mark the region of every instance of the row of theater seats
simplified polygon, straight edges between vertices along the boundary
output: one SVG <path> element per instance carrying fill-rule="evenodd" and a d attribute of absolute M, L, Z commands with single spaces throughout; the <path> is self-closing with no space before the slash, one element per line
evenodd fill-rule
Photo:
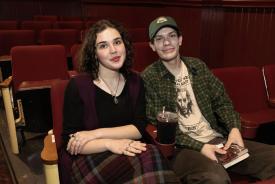
<path fill-rule="evenodd" d="M 70 29 L 44 29 L 39 30 L 0 30 L 0 56 L 9 55 L 11 48 L 15 46 L 22 45 L 30 45 L 41 44 L 45 45 L 54 44 L 60 44 L 64 45 L 68 55 L 70 47 L 74 44 L 81 43 L 86 34 L 87 30 Z M 147 42 L 147 36 L 146 32 L 144 28 L 134 28 L 129 30 L 130 32 L 130 36 L 133 42 Z"/>
<path fill-rule="evenodd" d="M 40 45 L 35 46 L 19 46 L 12 48 L 11 52 L 12 58 L 12 76 L 7 79 L 0 84 L 3 96 L 10 137 L 11 145 L 13 153 L 19 153 L 18 143 L 16 133 L 16 125 L 23 124 L 29 129 L 36 131 L 37 128 L 44 127 L 46 131 L 52 128 L 56 143 L 60 144 L 60 134 L 62 127 L 62 97 L 66 84 L 70 78 L 78 73 L 68 70 L 66 63 L 66 52 L 64 46 L 58 45 Z M 268 101 L 273 105 L 275 90 L 274 86 L 275 72 L 275 66 L 264 66 L 265 81 L 261 69 L 254 67 L 238 67 L 214 69 L 212 70 L 215 75 L 223 81 L 228 92 L 233 101 L 237 111 L 241 112 L 242 124 L 242 133 L 245 138 L 254 138 L 256 134 L 257 129 L 261 124 L 275 122 L 275 110 L 269 106 Z M 51 146 L 51 151 L 44 150 L 42 153 L 42 159 L 44 160 L 47 183 L 54 183 L 53 180 L 58 179 L 58 175 L 56 146 L 52 139 L 53 135 L 49 135 L 45 140 L 45 145 Z M 136 60 L 136 63 L 149 58 L 149 54 L 153 53 L 146 42 L 139 45 L 144 45 L 148 52 L 148 55 L 136 47 L 140 52 L 140 58 Z M 62 90 L 55 93 L 56 86 Z M 267 85 L 268 93 L 266 97 L 265 84 Z M 79 45 L 75 49 L 76 54 L 79 49 Z M 144 67 L 146 67 L 150 63 L 144 63 Z M 17 111 L 12 108 L 17 106 Z M 154 61 L 150 59 L 146 61 Z M 10 94 L 11 90 L 14 93 Z"/>
<path fill-rule="evenodd" d="M 89 28 L 96 21 L 91 20 L 83 21 L 79 20 L 71 21 L 57 21 L 51 22 L 53 21 L 37 20 L 24 20 L 20 21 L 14 20 L 0 20 L 0 30 L 13 29 L 54 29 L 52 28 L 61 29 L 77 29 L 79 30 Z"/>
<path fill-rule="evenodd" d="M 68 59 L 68 68 L 76 70 L 78 69 L 77 60 L 77 55 L 79 48 L 80 50 L 81 43 L 77 42 L 77 38 L 75 32 L 68 30 L 67 34 L 72 36 L 68 36 L 69 39 L 63 39 L 64 32 L 58 32 L 58 34 L 53 35 L 45 33 L 42 40 L 43 45 L 60 44 L 65 47 L 66 55 Z M 34 36 L 30 36 L 30 31 L 26 31 L 24 34 L 15 36 L 15 35 L 11 36 L 13 32 L 9 32 L 10 34 L 10 40 L 14 41 L 4 44 L 1 40 L 1 34 L 0 30 L 0 42 L 4 45 L 0 45 L 0 68 L 2 72 L 1 77 L 5 79 L 11 74 L 10 64 L 8 60 L 11 60 L 10 53 L 10 49 L 14 47 L 14 45 L 34 45 L 33 40 L 29 38 Z M 133 69 L 137 71 L 143 71 L 144 68 L 157 59 L 157 55 L 153 52 L 149 46 L 148 42 L 133 42 L 133 48 L 134 56 Z M 23 39 L 27 39 L 22 42 L 18 41 Z M 12 38 L 20 38 L 22 39 L 11 39 Z M 2 54 L 2 59 L 1 57 Z"/>
<path fill-rule="evenodd" d="M 67 53 L 68 54 L 69 54 L 69 50 L 72 45 L 78 43 L 80 43 L 80 31 L 75 29 L 46 29 L 41 31 L 39 35 L 33 30 L 0 30 L 0 56 L 6 55 L 10 55 L 10 51 L 12 47 L 22 45 L 35 45 L 40 44 L 44 45 L 57 44 L 61 44 L 65 46 Z"/>

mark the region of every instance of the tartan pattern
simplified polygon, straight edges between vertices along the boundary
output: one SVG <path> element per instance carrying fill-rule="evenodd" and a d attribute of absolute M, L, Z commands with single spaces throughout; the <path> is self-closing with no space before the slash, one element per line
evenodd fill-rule
<path fill-rule="evenodd" d="M 169 169 L 167 162 L 159 152 L 155 146 L 147 144 L 147 151 L 144 152 L 134 157 L 116 154 L 108 151 L 100 153 L 79 156 L 73 162 L 71 175 L 72 177 L 73 183 L 82 184 L 90 183 L 95 184 L 132 184 L 136 184 L 175 183 L 180 183 L 174 172 Z"/>
<path fill-rule="evenodd" d="M 235 127 L 240 129 L 240 118 L 238 113 L 234 109 L 232 103 L 227 94 L 221 81 L 218 80 L 207 67 L 204 62 L 196 58 L 188 57 L 182 57 L 181 59 L 186 65 L 190 78 L 193 90 L 199 107 L 202 113 L 212 128 L 225 136 L 227 136 L 230 130 Z M 157 112 L 161 111 L 163 106 L 165 106 L 166 110 L 176 112 L 176 97 L 175 78 L 166 68 L 160 60 L 159 60 L 149 66 L 143 71 L 141 75 L 144 81 L 146 92 L 146 111 L 147 117 L 152 124 L 156 124 L 156 118 Z M 200 151 L 204 143 L 200 142 L 181 132 L 178 127 L 177 131 L 176 144 L 182 146 Z"/>

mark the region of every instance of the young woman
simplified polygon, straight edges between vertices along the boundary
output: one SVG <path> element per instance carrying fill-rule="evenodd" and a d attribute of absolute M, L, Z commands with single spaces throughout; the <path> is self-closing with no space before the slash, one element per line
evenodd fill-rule
<path fill-rule="evenodd" d="M 167 166 L 164 160 L 156 148 L 152 145 L 143 143 L 139 140 L 145 135 L 146 117 L 145 112 L 145 101 L 143 83 L 140 77 L 135 73 L 131 72 L 130 68 L 132 64 L 132 47 L 127 35 L 123 27 L 116 23 L 108 20 L 101 20 L 94 24 L 88 32 L 80 52 L 80 75 L 70 81 L 65 93 L 64 106 L 64 116 L 63 131 L 64 147 L 59 154 L 61 162 L 61 174 L 63 183 L 171 183 L 178 183 L 176 176 Z"/>

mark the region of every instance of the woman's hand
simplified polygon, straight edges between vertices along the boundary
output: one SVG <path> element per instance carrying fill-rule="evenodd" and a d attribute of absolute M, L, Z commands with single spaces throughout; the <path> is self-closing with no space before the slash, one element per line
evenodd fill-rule
<path fill-rule="evenodd" d="M 80 153 L 86 143 L 97 138 L 97 136 L 94 130 L 90 131 L 80 131 L 70 135 L 70 139 L 67 145 L 67 151 L 69 151 L 71 155 L 76 155 Z"/>
<path fill-rule="evenodd" d="M 137 154 L 141 153 L 142 151 L 146 151 L 146 144 L 144 143 L 139 142 L 141 141 L 136 141 L 128 139 L 112 139 L 106 143 L 106 146 L 108 150 L 114 153 L 119 154 L 123 154 L 129 156 L 134 156 Z"/>
<path fill-rule="evenodd" d="M 226 143 L 223 149 L 226 150 L 229 148 L 232 143 L 238 144 L 240 146 L 244 147 L 244 143 L 240 132 L 239 129 L 235 128 L 233 128 L 230 132 L 228 136 L 228 138 Z"/>
<path fill-rule="evenodd" d="M 217 157 L 216 159 L 216 154 L 215 154 L 216 152 L 220 154 L 226 154 L 226 151 L 220 148 L 219 148 L 215 145 L 208 144 L 204 144 L 204 146 L 202 148 L 201 153 L 210 159 L 215 161 L 218 162 Z"/>

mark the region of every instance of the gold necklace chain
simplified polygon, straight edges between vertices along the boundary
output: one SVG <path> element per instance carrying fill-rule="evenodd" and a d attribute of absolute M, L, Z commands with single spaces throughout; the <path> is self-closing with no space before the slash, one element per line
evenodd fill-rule
<path fill-rule="evenodd" d="M 117 104 L 118 104 L 118 100 L 116 95 L 117 93 L 118 88 L 120 81 L 120 73 L 119 76 L 117 84 L 115 91 L 115 94 L 113 91 L 106 81 L 101 77 L 100 76 L 99 74 L 98 77 L 105 85 L 109 90 L 110 91 L 113 98 L 114 103 Z"/>

